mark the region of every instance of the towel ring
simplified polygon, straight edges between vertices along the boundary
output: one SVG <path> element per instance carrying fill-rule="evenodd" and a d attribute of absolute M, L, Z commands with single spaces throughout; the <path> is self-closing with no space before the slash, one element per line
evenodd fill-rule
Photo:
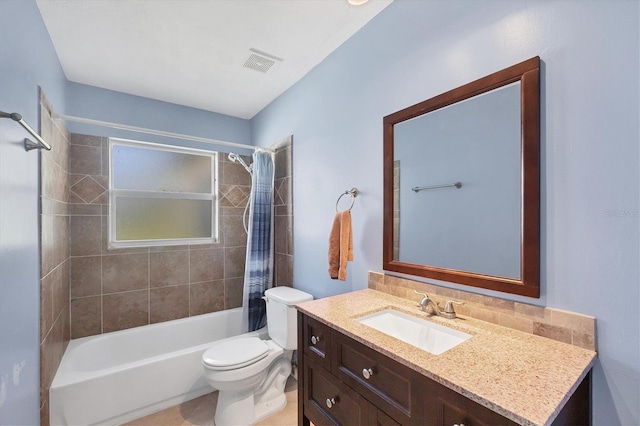
<path fill-rule="evenodd" d="M 357 196 L 358 192 L 357 187 L 356 189 L 355 187 L 350 190 L 345 190 L 338 198 L 336 202 L 336 212 L 338 212 L 338 205 L 341 198 L 346 195 L 351 195 L 351 203 L 348 209 L 346 210 L 351 210 L 354 204 L 356 196 Z"/>

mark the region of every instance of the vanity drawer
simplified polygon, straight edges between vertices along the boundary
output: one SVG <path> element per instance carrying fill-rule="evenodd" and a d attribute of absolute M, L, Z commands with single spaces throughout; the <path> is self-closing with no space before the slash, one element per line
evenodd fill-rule
<path fill-rule="evenodd" d="M 367 347 L 340 333 L 335 333 L 333 342 L 335 355 L 334 360 L 333 370 L 337 377 L 357 391 L 400 424 L 423 424 L 423 412 L 420 394 L 424 378 L 409 368 Z"/>
<path fill-rule="evenodd" d="M 330 369 L 330 359 L 329 355 L 331 352 L 331 329 L 326 325 L 305 315 L 302 322 L 302 328 L 303 344 L 302 351 L 312 359 L 327 369 Z"/>
<path fill-rule="evenodd" d="M 310 360 L 308 356 L 304 355 L 305 374 L 304 403 L 305 413 L 310 421 L 316 426 L 329 425 L 369 425 L 374 423 L 377 410 L 365 399 L 356 392 L 338 380 L 330 373 L 316 363 Z"/>

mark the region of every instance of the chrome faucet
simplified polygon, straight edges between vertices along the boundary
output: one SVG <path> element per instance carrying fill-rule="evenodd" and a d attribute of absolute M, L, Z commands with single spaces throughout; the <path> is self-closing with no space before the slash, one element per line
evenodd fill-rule
<path fill-rule="evenodd" d="M 456 319 L 456 314 L 453 305 L 456 304 L 461 305 L 465 303 L 463 302 L 448 300 L 445 304 L 444 309 L 441 309 L 437 302 L 434 302 L 426 293 L 422 293 L 415 290 L 413 292 L 422 296 L 422 298 L 417 306 L 424 312 L 428 313 L 428 314 L 441 316 L 448 319 Z"/>

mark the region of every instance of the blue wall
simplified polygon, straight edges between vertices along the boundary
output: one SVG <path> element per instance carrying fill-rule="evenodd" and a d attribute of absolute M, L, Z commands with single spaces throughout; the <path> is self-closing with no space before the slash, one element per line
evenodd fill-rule
<path fill-rule="evenodd" d="M 39 425 L 39 347 L 40 339 L 39 300 L 40 292 L 38 214 L 38 152 L 24 152 L 22 140 L 29 136 L 18 124 L 4 118 L 0 122 L 0 425 Z M 40 85 L 55 107 L 64 109 L 66 80 L 35 3 L 15 0 L 2 0 L 0 6 L 0 111 L 17 112 L 36 130 L 39 125 L 39 107 L 38 86 Z M 14 366 L 25 365 L 16 384 L 14 380 Z"/>
<path fill-rule="evenodd" d="M 294 135 L 293 161 L 295 225 L 294 286 L 320 297 L 367 287 L 367 270 L 382 270 L 382 116 L 539 54 L 542 60 L 542 201 L 541 205 L 542 259 L 542 296 L 538 301 L 522 297 L 506 297 L 597 316 L 599 356 L 594 375 L 594 425 L 640 425 L 640 349 L 639 144 L 639 3 L 634 1 L 521 1 L 396 1 L 252 120 L 252 141 L 264 147 L 290 134 Z M 347 282 L 331 281 L 327 274 L 327 242 L 337 196 L 354 185 L 361 191 L 353 209 L 355 259 L 349 266 Z"/>
<path fill-rule="evenodd" d="M 250 122 L 247 120 L 174 104 L 70 82 L 68 86 L 66 115 L 74 116 L 146 128 L 244 144 L 250 144 Z M 69 122 L 67 126 L 71 132 L 110 137 L 117 137 L 162 143 L 167 143 L 204 149 L 217 148 L 205 143 L 184 141 L 91 125 Z M 228 152 L 229 148 L 220 150 Z"/>

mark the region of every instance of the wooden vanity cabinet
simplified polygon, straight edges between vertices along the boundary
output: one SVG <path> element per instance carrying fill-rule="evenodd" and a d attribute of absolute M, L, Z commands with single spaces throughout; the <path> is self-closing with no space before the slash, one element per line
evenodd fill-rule
<path fill-rule="evenodd" d="M 481 405 L 441 385 L 436 397 L 437 413 L 436 424 L 441 425 L 490 426 L 518 426 L 516 423 Z M 427 397 L 424 404 L 433 404 L 433 399 Z"/>
<path fill-rule="evenodd" d="M 489 426 L 516 426 L 516 423 L 485 407 L 445 387 L 440 385 L 436 398 L 437 410 L 437 418 L 435 424 L 440 425 Z M 580 425 L 584 426 L 592 424 L 591 409 L 591 372 L 589 372 L 580 384 L 572 396 L 562 409 L 553 422 L 551 426 L 574 425 Z M 429 396 L 425 396 L 424 405 L 433 404 L 433 399 Z"/>
<path fill-rule="evenodd" d="M 331 351 L 331 328 L 324 324 L 312 318 L 305 316 L 303 322 L 300 321 L 300 313 L 298 313 L 298 330 L 302 330 L 299 334 L 299 342 L 298 347 L 314 361 L 326 369 L 330 370 L 330 359 L 328 355 Z M 300 342 L 300 334 L 302 337 L 302 342 Z"/>
<path fill-rule="evenodd" d="M 425 390 L 424 377 L 403 365 L 355 341 L 314 319 L 299 313 L 298 320 L 299 339 L 298 346 L 301 350 L 299 373 L 299 424 L 308 425 L 310 420 L 315 425 L 333 424 L 394 426 L 405 425 L 425 425 L 422 396 Z"/>
<path fill-rule="evenodd" d="M 475 426 L 516 425 L 516 423 L 446 387 L 420 374 L 396 361 L 324 324 L 299 312 L 298 317 L 298 346 L 300 350 L 298 374 L 298 424 L 307 426 L 312 422 L 316 425 L 366 425 L 389 426 L 407 425 L 448 426 L 458 425 Z M 591 425 L 591 373 L 589 373 L 555 419 L 552 425 Z"/>
<path fill-rule="evenodd" d="M 317 426 L 338 424 L 347 425 L 368 425 L 375 424 L 375 409 L 372 404 L 356 392 L 338 380 L 328 371 L 312 360 L 305 353 L 303 357 L 305 385 L 301 386 L 304 396 L 305 406 L 304 410 L 307 417 Z"/>
<path fill-rule="evenodd" d="M 407 424 L 424 425 L 423 395 L 435 395 L 435 383 L 428 381 L 420 374 L 376 351 L 338 332 L 333 332 L 331 342 L 332 346 L 331 371 L 338 379 L 359 393 L 372 403 L 389 417 L 400 424 Z"/>

